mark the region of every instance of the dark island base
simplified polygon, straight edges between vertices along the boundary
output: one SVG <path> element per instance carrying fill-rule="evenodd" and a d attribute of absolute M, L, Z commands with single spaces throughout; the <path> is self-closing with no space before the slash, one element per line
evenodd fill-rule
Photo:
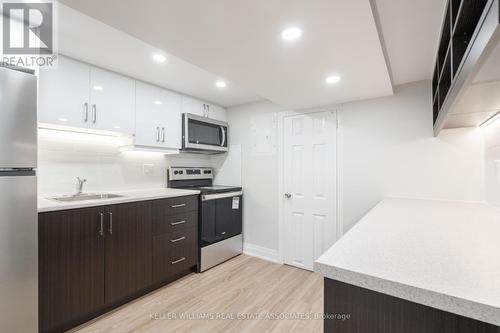
<path fill-rule="evenodd" d="M 500 333 L 500 327 L 429 307 L 373 291 L 326 278 L 325 277 L 324 311 L 327 316 L 324 321 L 324 333 L 442 333 Z M 350 319 L 345 319 L 345 315 L 350 315 Z"/>

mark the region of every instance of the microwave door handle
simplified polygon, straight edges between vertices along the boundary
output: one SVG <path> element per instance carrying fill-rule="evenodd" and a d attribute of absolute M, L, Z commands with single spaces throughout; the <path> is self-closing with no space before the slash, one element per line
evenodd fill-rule
<path fill-rule="evenodd" d="M 221 131 L 222 135 L 222 140 L 221 147 L 224 147 L 226 142 L 226 135 L 225 131 L 224 126 L 220 126 Z"/>

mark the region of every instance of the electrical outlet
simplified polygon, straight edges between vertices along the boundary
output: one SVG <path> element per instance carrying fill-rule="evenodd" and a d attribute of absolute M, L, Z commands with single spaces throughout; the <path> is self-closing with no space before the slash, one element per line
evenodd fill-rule
<path fill-rule="evenodd" d="M 153 173 L 154 173 L 154 164 L 144 164 L 143 167 L 143 175 L 149 175 Z"/>

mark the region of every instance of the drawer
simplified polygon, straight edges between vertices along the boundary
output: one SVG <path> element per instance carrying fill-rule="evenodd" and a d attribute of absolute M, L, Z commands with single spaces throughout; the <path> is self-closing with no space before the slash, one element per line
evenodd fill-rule
<path fill-rule="evenodd" d="M 153 279 L 155 283 L 164 281 L 177 274 L 197 264 L 198 260 L 198 250 L 196 233 L 196 229 L 186 229 L 190 232 L 184 233 L 179 232 L 153 237 Z M 172 241 L 183 237 L 187 238 L 173 243 Z M 191 237 L 193 233 L 195 236 Z"/>
<path fill-rule="evenodd" d="M 158 235 L 175 232 L 192 228 L 197 228 L 198 220 L 198 211 L 189 212 L 173 215 L 165 215 L 154 219 L 152 229 L 154 235 Z"/>
<path fill-rule="evenodd" d="M 165 255 L 169 253 L 173 248 L 182 247 L 190 247 L 197 248 L 197 228 L 191 228 L 170 233 L 153 237 L 153 255 Z"/>
<path fill-rule="evenodd" d="M 187 212 L 196 211 L 198 210 L 198 196 L 197 195 L 193 196 L 185 196 L 159 200 L 155 200 L 153 203 L 153 215 L 154 219 L 161 218 L 165 216 L 174 215 Z"/>

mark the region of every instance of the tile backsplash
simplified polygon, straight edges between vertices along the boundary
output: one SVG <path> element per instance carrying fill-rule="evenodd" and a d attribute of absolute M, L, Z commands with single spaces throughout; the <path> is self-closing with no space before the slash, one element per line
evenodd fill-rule
<path fill-rule="evenodd" d="M 84 189 L 86 191 L 111 191 L 166 187 L 166 170 L 169 165 L 184 166 L 215 166 L 211 156 L 186 154 L 166 155 L 151 153 L 129 152 L 121 153 L 119 147 L 127 144 L 128 138 L 40 129 L 38 137 L 38 194 L 44 196 L 73 193 L 76 189 L 76 177 L 81 177 L 87 179 Z"/>

